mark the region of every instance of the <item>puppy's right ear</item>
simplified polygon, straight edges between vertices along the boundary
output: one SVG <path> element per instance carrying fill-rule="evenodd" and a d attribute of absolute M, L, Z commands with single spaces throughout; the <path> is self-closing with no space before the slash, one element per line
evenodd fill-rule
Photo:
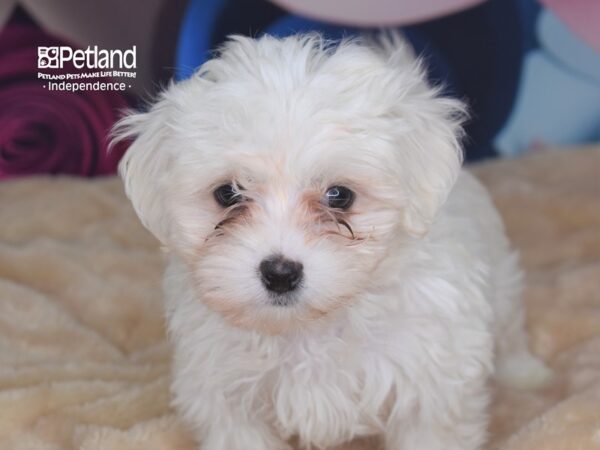
<path fill-rule="evenodd" d="M 173 156 L 164 144 L 168 131 L 168 110 L 163 102 L 158 103 L 147 112 L 140 113 L 131 111 L 114 126 L 112 132 L 111 146 L 124 141 L 132 141 L 119 164 L 119 173 L 124 182 L 125 191 L 142 223 L 151 232 L 165 245 L 170 232 L 168 215 L 165 209 L 168 177 L 173 160 Z"/>

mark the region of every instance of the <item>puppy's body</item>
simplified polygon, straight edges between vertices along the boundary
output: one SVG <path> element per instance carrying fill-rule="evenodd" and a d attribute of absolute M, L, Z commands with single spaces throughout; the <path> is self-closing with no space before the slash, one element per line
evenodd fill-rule
<path fill-rule="evenodd" d="M 425 239 L 407 241 L 400 239 L 390 247 L 390 255 L 372 275 L 373 284 L 352 307 L 338 312 L 326 324 L 316 323 L 304 332 L 271 336 L 243 330 L 227 324 L 220 315 L 201 305 L 183 263 L 174 257 L 165 280 L 168 303 L 169 328 L 175 339 L 176 350 L 174 374 L 175 404 L 198 430 L 206 449 L 282 449 L 286 438 L 297 434 L 303 443 L 326 449 L 359 435 L 387 433 L 388 449 L 466 450 L 479 448 L 485 437 L 489 393 L 485 383 L 492 370 L 493 329 L 506 358 L 524 351 L 523 313 L 519 303 L 519 273 L 514 255 L 510 252 L 501 223 L 481 185 L 465 171 Z"/>
<path fill-rule="evenodd" d="M 494 346 L 498 375 L 523 385 L 546 375 L 543 366 L 528 353 L 519 296 L 519 271 L 499 218 L 482 186 L 466 172 L 460 173 L 459 123 L 460 103 L 437 96 L 411 55 L 396 43 L 383 51 L 352 41 L 335 48 L 327 47 L 318 36 L 283 39 L 235 40 L 195 78 L 170 88 L 150 112 L 124 119 L 120 136 L 137 136 L 121 167 L 129 196 L 142 220 L 173 254 L 165 279 L 169 331 L 175 345 L 174 385 L 175 404 L 197 434 L 204 450 L 281 450 L 293 435 L 306 447 L 327 448 L 360 435 L 383 434 L 387 450 L 476 450 L 485 439 L 489 393 L 486 384 L 494 365 Z M 274 256 L 295 261 L 300 282 L 276 292 L 263 274 L 263 264 Z M 329 199 L 341 192 L 353 192 L 349 202 Z"/>

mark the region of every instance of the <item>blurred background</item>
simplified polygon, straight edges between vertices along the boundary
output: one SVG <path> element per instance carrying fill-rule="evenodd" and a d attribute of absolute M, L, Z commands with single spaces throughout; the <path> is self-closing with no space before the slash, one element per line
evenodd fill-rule
<path fill-rule="evenodd" d="M 428 65 L 431 82 L 443 84 L 447 93 L 468 101 L 471 112 L 465 149 L 468 161 L 490 160 L 470 167 L 489 190 L 505 222 L 507 232 L 525 268 L 524 295 L 532 349 L 556 371 L 556 384 L 537 392 L 501 390 L 494 397 L 489 450 L 600 450 L 600 56 L 600 0 L 0 0 L 0 449 L 123 450 L 197 449 L 184 425 L 170 409 L 170 348 L 165 339 L 161 280 L 167 255 L 142 227 L 114 174 L 126 146 L 107 151 L 107 133 L 126 108 L 143 108 L 170 79 L 186 79 L 231 33 L 259 36 L 265 32 L 281 36 L 316 29 L 331 38 L 373 32 L 385 26 L 399 29 Z M 76 48 L 137 49 L 136 78 L 128 79 L 125 91 L 50 91 L 38 76 L 38 48 L 64 45 Z M 368 450 L 375 446 L 350 445 L 343 450 Z M 70 66 L 53 71 L 59 75 L 76 71 Z"/>
<path fill-rule="evenodd" d="M 106 133 L 125 107 L 141 107 L 169 80 L 187 78 L 231 33 L 258 36 L 265 33 L 281 36 L 314 29 L 334 38 L 375 31 L 382 27 L 398 28 L 426 61 L 432 83 L 443 84 L 447 93 L 468 101 L 472 116 L 467 126 L 466 156 L 469 161 L 500 157 L 510 157 L 533 151 L 598 142 L 600 137 L 600 2 L 595 0 L 343 0 L 111 0 L 0 0 L 0 180 L 37 173 L 68 174 L 88 176 L 112 174 L 125 147 L 108 154 Z M 69 45 L 85 49 L 89 45 L 110 49 L 137 48 L 137 76 L 125 92 L 80 92 L 48 91 L 37 78 L 36 46 Z"/>

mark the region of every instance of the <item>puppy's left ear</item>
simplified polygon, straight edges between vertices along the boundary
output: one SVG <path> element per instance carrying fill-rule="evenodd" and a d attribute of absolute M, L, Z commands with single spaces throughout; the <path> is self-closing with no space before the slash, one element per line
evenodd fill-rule
<path fill-rule="evenodd" d="M 168 147 L 164 145 L 164 141 L 167 128 L 166 124 L 169 119 L 169 106 L 167 100 L 163 99 L 146 112 L 137 112 L 131 111 L 115 125 L 112 131 L 112 139 L 111 146 L 118 142 L 125 141 L 131 141 L 128 149 L 119 165 L 119 172 L 124 183 L 126 193 L 143 225 L 150 231 L 164 244 L 167 240 L 171 230 L 166 209 L 167 202 L 165 196 L 168 189 L 168 176 L 173 159 Z"/>
<path fill-rule="evenodd" d="M 464 106 L 461 102 L 451 99 L 433 97 L 423 104 L 419 117 L 418 111 L 413 118 L 417 122 L 407 140 L 403 158 L 405 165 L 402 176 L 406 179 L 406 206 L 404 210 L 405 228 L 412 236 L 420 237 L 426 234 L 438 211 L 445 201 L 455 183 L 461 168 L 463 157 L 461 142 L 463 130 L 460 124 L 464 116 Z"/>
<path fill-rule="evenodd" d="M 390 94 L 390 109 L 387 114 L 397 120 L 396 143 L 399 158 L 398 165 L 400 173 L 398 175 L 404 195 L 403 214 L 405 230 L 412 236 L 421 237 L 426 234 L 438 211 L 445 201 L 459 174 L 463 159 L 461 141 L 464 133 L 462 125 L 467 115 L 465 106 L 462 102 L 440 95 L 441 88 L 436 88 L 429 85 L 421 62 L 413 57 L 411 50 L 397 44 L 395 50 L 389 57 L 388 63 L 399 75 L 391 85 L 395 91 Z"/>

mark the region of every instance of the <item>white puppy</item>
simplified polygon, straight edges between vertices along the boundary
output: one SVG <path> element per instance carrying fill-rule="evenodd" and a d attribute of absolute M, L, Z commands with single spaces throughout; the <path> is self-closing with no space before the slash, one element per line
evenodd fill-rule
<path fill-rule="evenodd" d="M 479 450 L 485 440 L 490 392 L 486 384 L 495 364 L 499 374 L 522 385 L 540 381 L 548 372 L 528 351 L 519 294 L 520 272 L 499 217 L 483 187 L 461 168 L 461 102 L 443 97 L 427 83 L 421 65 L 396 37 L 376 45 L 352 39 L 333 46 L 317 35 L 284 38 L 231 38 L 217 57 L 203 65 L 191 79 L 170 86 L 148 112 L 129 115 L 116 127 L 116 139 L 134 139 L 119 168 L 129 197 L 144 224 L 172 255 L 165 279 L 168 325 L 175 348 L 173 383 L 174 404 L 197 435 L 203 450 L 283 450 L 293 435 L 304 448 L 328 448 L 362 435 L 381 434 L 387 450 Z"/>

